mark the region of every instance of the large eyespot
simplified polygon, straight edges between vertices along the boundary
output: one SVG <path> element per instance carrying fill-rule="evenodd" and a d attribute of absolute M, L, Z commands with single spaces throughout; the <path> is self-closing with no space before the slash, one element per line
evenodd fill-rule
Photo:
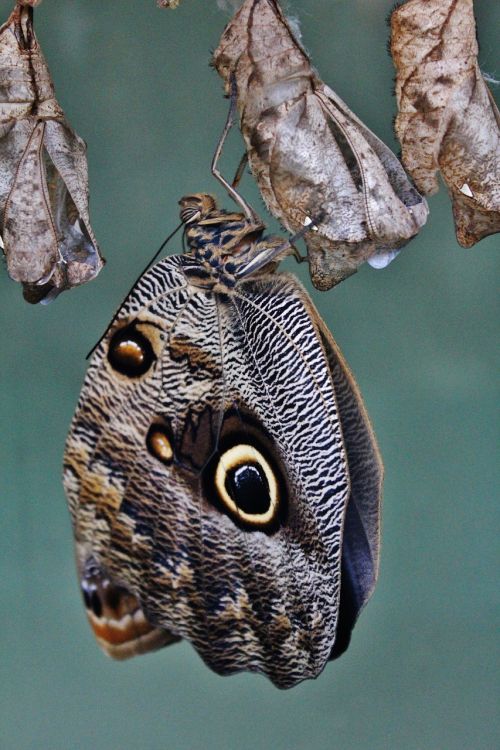
<path fill-rule="evenodd" d="M 215 470 L 209 472 L 208 480 L 213 483 L 212 492 L 209 493 L 219 508 L 229 515 L 236 524 L 249 530 L 262 530 L 268 532 L 274 531 L 279 525 L 284 509 L 284 501 L 283 484 L 274 467 L 253 444 L 237 443 L 221 452 L 216 458 Z"/>
<path fill-rule="evenodd" d="M 114 370 L 130 378 L 135 378 L 144 375 L 150 368 L 156 357 L 152 346 L 149 340 L 142 332 L 138 330 L 135 323 L 133 323 L 118 330 L 111 339 L 108 352 L 108 360 Z"/>
<path fill-rule="evenodd" d="M 166 465 L 170 464 L 174 457 L 172 442 L 166 425 L 159 423 L 153 423 L 149 429 L 146 439 L 146 445 L 150 454 Z"/>

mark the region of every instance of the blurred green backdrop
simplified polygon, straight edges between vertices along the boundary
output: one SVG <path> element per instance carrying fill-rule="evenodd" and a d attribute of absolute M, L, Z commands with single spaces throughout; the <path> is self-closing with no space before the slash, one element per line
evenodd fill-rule
<path fill-rule="evenodd" d="M 209 173 L 209 162 L 226 114 L 219 78 L 206 64 L 227 18 L 212 0 L 185 0 L 176 11 L 158 10 L 154 0 L 44 0 L 36 14 L 36 29 L 55 81 L 58 97 L 75 129 L 88 141 L 93 226 L 109 264 L 94 283 L 65 294 L 48 307 L 29 307 L 1 268 L 1 549 L 0 553 L 1 643 L 0 747 L 4 750 L 133 750 L 261 750 L 387 750 L 494 750 L 500 743 L 494 708 L 500 692 L 495 666 L 494 622 L 499 610 L 494 588 L 496 496 L 499 478 L 495 468 L 495 329 L 498 234 L 465 251 L 455 243 L 449 200 L 444 190 L 430 201 L 432 215 L 421 234 L 386 271 L 365 268 L 331 293 L 312 295 L 355 371 L 377 432 L 386 467 L 382 567 L 377 591 L 355 630 L 350 650 L 315 681 L 281 693 L 257 675 L 222 678 L 210 673 L 187 643 L 125 663 L 113 663 L 98 651 L 85 619 L 75 575 L 70 524 L 60 480 L 63 445 L 86 367 L 85 357 L 145 262 L 178 220 L 177 198 L 190 191 L 219 191 Z M 376 133 L 397 150 L 392 133 L 392 63 L 385 50 L 390 0 L 295 0 L 290 9 L 300 17 L 304 41 L 322 75 Z M 500 3 L 476 0 L 482 69 L 499 77 Z M 224 155 L 225 170 L 231 175 L 242 150 L 236 130 Z M 241 186 L 245 195 L 265 212 L 248 175 Z M 12 3 L 0 1 L 3 19 Z"/>

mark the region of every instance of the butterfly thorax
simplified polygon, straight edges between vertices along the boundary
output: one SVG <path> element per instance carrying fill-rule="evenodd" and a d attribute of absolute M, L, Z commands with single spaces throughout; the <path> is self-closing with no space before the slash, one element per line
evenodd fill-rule
<path fill-rule="evenodd" d="M 282 246 L 288 251 L 286 241 L 278 237 L 263 237 L 265 226 L 259 220 L 251 221 L 242 214 L 217 208 L 211 196 L 198 194 L 181 198 L 181 217 L 186 224 L 185 237 L 187 244 L 186 261 L 184 271 L 193 285 L 212 288 L 216 291 L 230 291 L 241 281 L 254 274 L 250 270 L 246 274 L 246 269 L 251 262 L 268 253 L 270 249 Z M 275 269 L 277 262 L 265 264 L 261 271 L 267 274 Z"/>

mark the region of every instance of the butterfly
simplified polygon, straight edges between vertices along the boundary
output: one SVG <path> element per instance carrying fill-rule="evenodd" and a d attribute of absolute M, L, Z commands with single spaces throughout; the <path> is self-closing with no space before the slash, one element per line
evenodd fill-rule
<path fill-rule="evenodd" d="M 187 251 L 162 260 L 141 277 L 93 354 L 67 441 L 64 462 L 64 482 L 72 518 L 81 587 L 90 624 L 101 647 L 114 658 L 125 658 L 187 638 L 210 668 L 223 675 L 246 670 L 263 673 L 282 689 L 317 675 L 347 648 L 354 623 L 374 588 L 378 570 L 382 462 L 359 390 L 338 348 L 303 287 L 293 275 L 275 272 L 281 256 L 290 250 L 288 241 L 263 235 L 265 226 L 242 215 L 218 209 L 210 195 L 194 194 L 180 201 Z"/>

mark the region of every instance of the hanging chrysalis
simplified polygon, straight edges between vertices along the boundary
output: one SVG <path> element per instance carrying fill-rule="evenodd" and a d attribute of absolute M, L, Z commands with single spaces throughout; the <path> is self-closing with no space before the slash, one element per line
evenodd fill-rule
<path fill-rule="evenodd" d="M 85 143 L 70 127 L 55 97 L 52 80 L 33 29 L 33 9 L 19 2 L 7 22 L 0 29 L 0 181 L 0 230 L 9 275 L 13 280 L 22 282 L 24 299 L 33 303 L 51 301 L 60 291 L 88 282 L 98 274 L 104 263 L 90 225 L 88 205 L 88 178 Z"/>
<path fill-rule="evenodd" d="M 312 221 L 318 228 L 305 237 L 313 283 L 318 289 L 327 289 L 355 271 L 365 260 L 378 267 L 386 265 L 417 232 L 426 221 L 428 210 L 426 202 L 413 187 L 396 157 L 349 109 L 346 105 L 319 77 L 297 39 L 276 0 L 246 0 L 226 28 L 213 58 L 213 64 L 225 81 L 227 93 L 235 88 L 242 132 L 251 168 L 267 206 L 289 231 L 296 232 Z"/>
<path fill-rule="evenodd" d="M 399 112 L 394 126 L 402 147 L 402 160 L 419 190 L 427 195 L 438 191 L 437 170 L 439 170 L 448 188 L 452 202 L 457 239 L 463 247 L 470 247 L 486 236 L 500 231 L 500 114 L 478 66 L 478 49 L 472 0 L 411 0 L 393 11 L 391 18 L 391 51 L 397 71 L 396 93 Z"/>

